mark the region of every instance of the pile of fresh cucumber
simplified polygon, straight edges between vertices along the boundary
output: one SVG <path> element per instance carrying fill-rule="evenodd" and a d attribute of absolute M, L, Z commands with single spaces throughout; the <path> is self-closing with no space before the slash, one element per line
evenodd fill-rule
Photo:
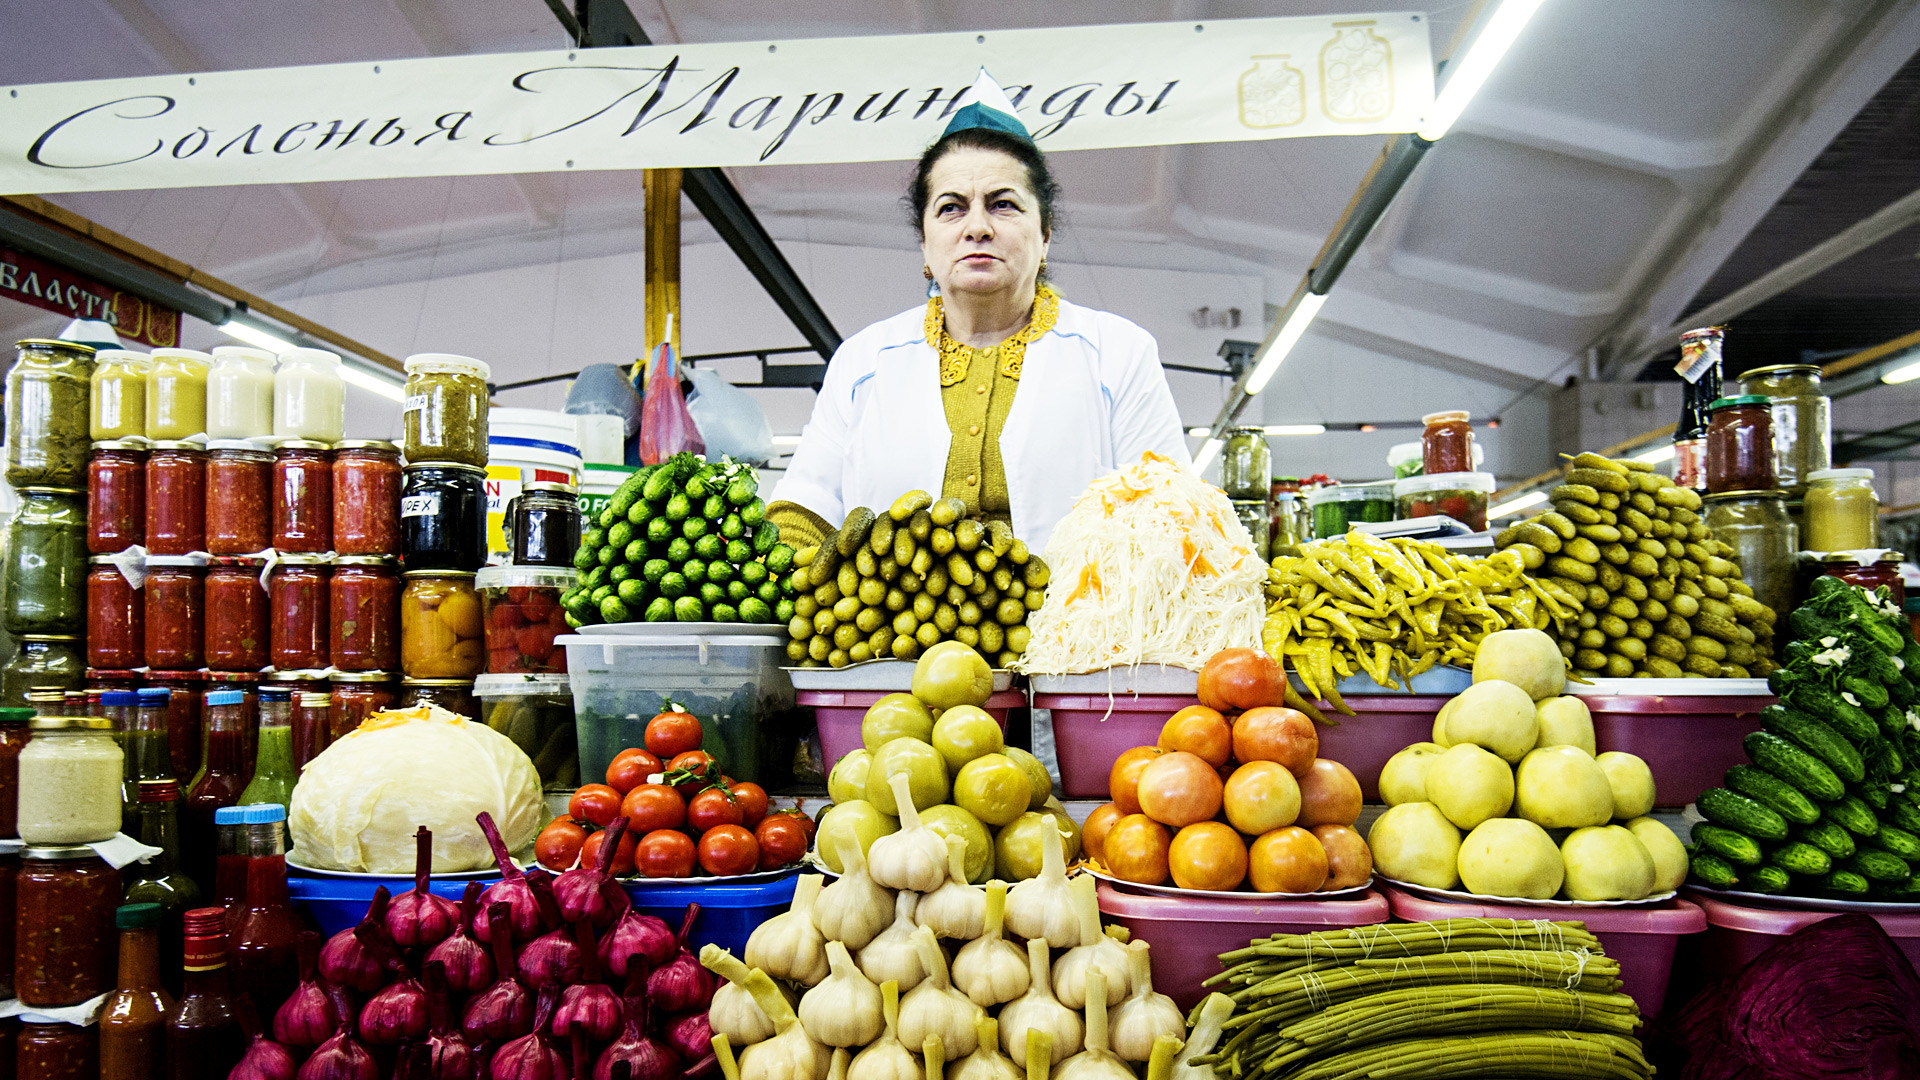
<path fill-rule="evenodd" d="M 1728 770 L 1724 787 L 1703 792 L 1695 806 L 1706 820 L 1692 829 L 1691 878 L 1695 883 L 1718 889 L 1920 902 L 1920 708 L 1920 650 L 1907 619 L 1882 588 L 1871 593 L 1833 577 L 1821 577 L 1789 621 L 1796 638 L 1768 683 L 1782 699 L 1759 714 L 1765 730 L 1750 733 L 1743 744 L 1751 762 Z"/>
<path fill-rule="evenodd" d="M 656 465 L 641 468 L 623 483 L 596 519 L 586 523 L 573 565 L 582 571 L 581 583 L 561 598 L 570 626 L 643 621 L 783 623 L 793 617 L 794 549 L 779 542 L 778 528 L 766 519 L 766 505 L 757 493 L 757 476 L 752 466 L 726 459 L 715 463 L 683 451 Z"/>

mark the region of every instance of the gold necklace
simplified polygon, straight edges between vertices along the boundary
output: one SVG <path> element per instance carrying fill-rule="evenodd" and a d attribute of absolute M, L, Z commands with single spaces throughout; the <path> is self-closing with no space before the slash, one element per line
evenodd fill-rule
<path fill-rule="evenodd" d="M 986 353 L 997 347 L 1000 353 L 1000 373 L 1016 380 L 1021 376 L 1027 345 L 1054 328 L 1059 314 L 1059 296 L 1048 285 L 1039 285 L 1028 324 L 1021 330 L 994 347 L 977 350 L 953 339 L 947 332 L 941 297 L 929 297 L 924 327 L 926 339 L 938 352 L 940 380 L 942 387 L 954 385 L 967 378 L 974 352 Z"/>

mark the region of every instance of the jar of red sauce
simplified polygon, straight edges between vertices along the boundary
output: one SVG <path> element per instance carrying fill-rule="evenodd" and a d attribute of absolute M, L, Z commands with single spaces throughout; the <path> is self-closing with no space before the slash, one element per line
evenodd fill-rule
<path fill-rule="evenodd" d="M 160 441 L 153 443 L 145 471 L 145 530 L 147 551 L 154 555 L 182 555 L 205 550 L 206 453 L 197 444 L 189 442 Z"/>
<path fill-rule="evenodd" d="M 146 665 L 144 625 L 145 598 L 110 557 L 93 556 L 87 580 L 87 664 L 92 668 L 126 670 Z"/>
<path fill-rule="evenodd" d="M 147 444 L 143 438 L 94 442 L 88 470 L 88 544 L 90 552 L 96 554 L 112 553 L 145 543 L 145 511 Z"/>
<path fill-rule="evenodd" d="M 0 840 L 17 838 L 18 760 L 20 753 L 30 738 L 29 723 L 35 713 L 30 707 L 0 708 Z M 0 976 L 11 982 L 11 966 L 0 962 Z M 11 934 L 11 913 L 7 912 L 0 934 Z M 9 937 L 9 947 L 0 952 L 0 957 L 13 955 Z"/>
<path fill-rule="evenodd" d="M 103 693 L 111 691 L 137 691 L 145 685 L 146 673 L 140 670 L 128 669 L 105 669 L 89 668 L 83 673 L 88 691 L 99 691 Z"/>
<path fill-rule="evenodd" d="M 121 875 L 85 845 L 25 847 L 18 877 L 14 993 L 23 1004 L 47 1007 L 76 1005 L 113 988 L 118 944 L 113 919 L 121 898 Z"/>
<path fill-rule="evenodd" d="M 259 578 L 267 560 L 240 556 L 219 556 L 207 574 L 204 589 L 205 619 L 205 666 L 217 671 L 259 671 L 270 664 L 268 595 Z"/>
<path fill-rule="evenodd" d="M 196 775 L 200 766 L 202 694 L 206 677 L 203 671 L 150 671 L 146 677 L 150 685 L 166 689 L 169 693 L 166 719 L 170 763 L 174 777 L 184 785 Z"/>
<path fill-rule="evenodd" d="M 275 452 L 272 468 L 272 512 L 273 546 L 283 552 L 318 553 L 329 551 L 332 540 L 332 466 L 329 444 L 304 440 L 290 440 L 280 444 Z"/>
<path fill-rule="evenodd" d="M 399 603 L 402 586 L 397 560 L 386 556 L 357 555 L 337 557 L 331 584 L 331 664 L 340 671 L 391 670 L 400 664 Z"/>
<path fill-rule="evenodd" d="M 15 1055 L 7 1064 L 17 1067 L 17 1076 L 39 1080 L 92 1080 L 99 1076 L 98 1027 L 91 1025 L 84 1027 L 58 1022 L 22 1022 L 19 1030 Z"/>
<path fill-rule="evenodd" d="M 1760 395 L 1746 395 L 1716 399 L 1710 406 L 1710 421 L 1706 436 L 1706 482 L 1709 493 L 1732 491 L 1772 490 L 1775 486 L 1774 449 L 1772 431 L 1772 407 L 1770 398 Z"/>
<path fill-rule="evenodd" d="M 328 620 L 330 602 L 328 584 L 330 566 L 326 555 L 284 555 L 273 568 L 268 579 L 271 657 L 274 666 L 281 669 L 314 669 L 327 667 L 330 661 L 330 646 Z"/>
<path fill-rule="evenodd" d="M 146 562 L 144 629 L 144 650 L 148 668 L 162 670 L 194 670 L 203 666 L 204 606 L 203 596 L 207 557 L 202 555 L 149 556 Z"/>
<path fill-rule="evenodd" d="M 16 955 L 17 886 L 20 861 L 17 855 L 0 855 L 0 956 L 11 958 Z M 14 966 L 12 962 L 0 963 L 0 994 L 11 999 L 14 995 Z M 0 1074 L 4 1071 L 10 1060 L 0 1056 Z"/>
<path fill-rule="evenodd" d="M 333 445 L 333 551 L 340 555 L 399 555 L 400 493 L 403 479 L 399 447 L 383 440 L 350 440 Z"/>
<path fill-rule="evenodd" d="M 332 740 L 331 710 L 332 696 L 323 683 L 320 689 L 304 689 L 295 693 L 292 700 L 291 722 L 294 768 L 296 773 L 329 746 Z"/>
<path fill-rule="evenodd" d="M 1826 576 L 1834 576 L 1870 592 L 1882 586 L 1888 587 L 1891 602 L 1903 611 L 1906 603 L 1906 590 L 1900 570 L 1901 552 L 1891 549 L 1863 549 L 1830 553 L 1821 559 L 1821 573 Z"/>
<path fill-rule="evenodd" d="M 363 672 L 338 672 L 331 677 L 332 693 L 331 710 L 332 738 L 336 740 L 351 732 L 373 713 L 394 707 L 398 698 L 399 674 L 388 671 L 367 671 Z"/>
<path fill-rule="evenodd" d="M 1444 411 L 1426 415 L 1421 419 L 1424 426 L 1422 438 L 1423 471 L 1427 474 L 1470 472 L 1474 470 L 1473 451 L 1474 440 L 1469 411 Z"/>
<path fill-rule="evenodd" d="M 207 445 L 206 550 L 213 554 L 253 554 L 272 546 L 272 502 L 273 456 L 249 440 L 211 440 Z"/>

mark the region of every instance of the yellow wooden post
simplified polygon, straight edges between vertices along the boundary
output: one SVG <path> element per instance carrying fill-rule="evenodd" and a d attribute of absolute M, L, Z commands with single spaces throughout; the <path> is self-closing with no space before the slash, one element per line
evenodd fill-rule
<path fill-rule="evenodd" d="M 644 176 L 645 213 L 645 347 L 650 350 L 658 345 L 671 324 L 671 343 L 676 353 L 680 352 L 680 217 L 682 172 L 679 168 L 645 169 Z"/>

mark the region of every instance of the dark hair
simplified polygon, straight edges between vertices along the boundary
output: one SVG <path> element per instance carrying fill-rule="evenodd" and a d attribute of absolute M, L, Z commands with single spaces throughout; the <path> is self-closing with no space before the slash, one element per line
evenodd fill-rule
<path fill-rule="evenodd" d="M 924 240 L 924 214 L 930 200 L 930 174 L 933 167 L 951 151 L 969 149 L 999 151 L 1015 159 L 1026 171 L 1028 184 L 1037 201 L 1043 235 L 1051 236 L 1059 187 L 1041 151 L 1031 142 L 1002 131 L 988 128 L 967 128 L 941 136 L 921 155 L 913 175 L 906 200 L 911 211 L 911 223 L 917 234 Z"/>

